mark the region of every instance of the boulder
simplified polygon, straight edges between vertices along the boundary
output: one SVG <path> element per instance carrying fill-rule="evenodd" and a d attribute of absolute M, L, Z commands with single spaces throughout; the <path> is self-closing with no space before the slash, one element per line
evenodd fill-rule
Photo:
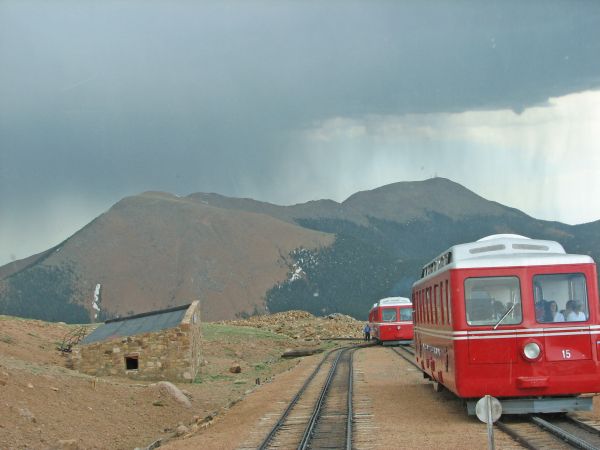
<path fill-rule="evenodd" d="M 282 355 L 283 358 L 290 358 L 294 357 L 307 356 L 323 352 L 323 349 L 319 348 L 306 348 L 304 349 L 301 348 L 297 349 L 287 349 Z"/>
<path fill-rule="evenodd" d="M 184 425 L 179 425 L 176 429 L 176 430 L 175 434 L 178 436 L 182 436 L 188 433 L 189 433 L 190 430 Z"/>
<path fill-rule="evenodd" d="M 176 386 L 172 382 L 162 381 L 156 384 L 161 393 L 168 395 L 174 399 L 179 403 L 184 406 L 188 408 L 192 407 L 191 403 L 187 396 Z"/>

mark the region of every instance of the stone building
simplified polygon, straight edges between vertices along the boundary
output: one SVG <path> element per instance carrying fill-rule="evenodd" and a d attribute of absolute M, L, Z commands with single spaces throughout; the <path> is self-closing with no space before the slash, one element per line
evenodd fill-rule
<path fill-rule="evenodd" d="M 163 310 L 150 312 L 107 321 L 98 327 L 81 341 L 80 345 L 72 349 L 71 358 L 73 368 L 84 373 L 97 376 L 119 375 L 142 380 L 164 380 L 184 382 L 192 382 L 198 371 L 201 358 L 201 339 L 199 302 L 195 301 L 191 304 Z"/>

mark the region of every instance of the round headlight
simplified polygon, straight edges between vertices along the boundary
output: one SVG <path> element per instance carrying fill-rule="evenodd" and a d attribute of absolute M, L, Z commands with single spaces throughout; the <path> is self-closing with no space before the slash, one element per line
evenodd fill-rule
<path fill-rule="evenodd" d="M 524 354 L 526 358 L 533 360 L 539 357 L 539 356 L 541 352 L 540 346 L 536 343 L 534 342 L 530 342 L 524 346 Z"/>

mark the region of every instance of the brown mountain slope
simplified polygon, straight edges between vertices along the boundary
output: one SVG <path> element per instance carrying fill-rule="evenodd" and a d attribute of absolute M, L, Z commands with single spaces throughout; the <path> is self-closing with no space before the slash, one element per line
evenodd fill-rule
<path fill-rule="evenodd" d="M 295 223 L 295 219 L 299 218 L 328 219 L 332 219 L 347 220 L 365 225 L 367 224 L 366 217 L 361 213 L 330 199 L 315 200 L 304 203 L 288 206 L 278 205 L 247 198 L 240 198 L 228 197 L 214 193 L 195 193 L 186 197 L 190 200 L 198 203 L 205 204 L 227 209 L 231 209 L 266 214 L 291 223 Z"/>
<path fill-rule="evenodd" d="M 314 230 L 344 234 L 360 241 L 363 254 L 355 251 L 357 243 L 334 248 L 327 267 L 321 266 L 323 290 L 332 289 L 330 295 L 319 300 L 331 301 L 336 295 L 348 314 L 350 304 L 365 298 L 371 293 L 390 288 L 373 282 L 373 274 L 393 269 L 364 261 L 364 256 L 375 251 L 393 258 L 417 261 L 453 243 L 501 232 L 547 237 L 564 241 L 576 240 L 567 226 L 538 221 L 515 209 L 484 199 L 459 184 L 443 178 L 435 178 L 424 181 L 396 183 L 357 193 L 341 203 L 330 200 L 318 200 L 290 206 L 281 206 L 249 199 L 230 198 L 216 194 L 196 193 L 184 198 L 152 192 L 124 199 L 70 238 L 46 252 L 0 268 L 0 313 L 50 320 L 82 321 L 92 312 L 95 290 L 100 285 L 100 319 L 106 315 L 137 313 L 181 304 L 200 298 L 205 320 L 233 319 L 236 314 L 264 311 L 266 291 L 285 279 L 290 251 L 299 247 L 315 248 L 332 244 L 333 235 Z M 342 281 L 336 268 L 343 264 L 355 264 L 344 273 L 355 273 L 362 281 L 365 292 L 354 291 L 355 300 L 332 286 L 348 286 L 348 280 Z M 298 297 L 293 307 L 306 308 L 306 299 Z M 584 235 L 594 236 L 595 225 L 581 230 Z M 287 297 L 279 300 L 288 308 L 293 300 Z M 575 251 L 581 248 L 580 240 L 570 245 Z M 407 287 L 410 282 L 407 274 L 403 282 Z M 406 273 L 417 273 L 412 266 Z"/>
<path fill-rule="evenodd" d="M 459 184 L 447 179 L 438 177 L 423 181 L 394 183 L 371 190 L 355 193 L 342 203 L 344 208 L 348 208 L 362 215 L 399 222 L 405 222 L 412 219 L 419 219 L 425 217 L 428 212 L 434 212 L 455 219 L 470 216 L 488 216 L 511 215 L 525 216 L 525 214 L 517 210 L 483 198 Z"/>
<path fill-rule="evenodd" d="M 493 216 L 506 215 L 526 217 L 524 213 L 517 210 L 483 198 L 459 184 L 444 178 L 438 177 L 422 181 L 404 182 L 394 183 L 370 190 L 357 192 L 341 203 L 330 200 L 318 200 L 290 206 L 282 206 L 244 198 L 231 198 L 216 194 L 196 193 L 186 197 L 195 202 L 231 209 L 264 213 L 292 223 L 296 219 L 332 219 L 349 221 L 361 225 L 368 225 L 368 216 L 401 223 L 425 217 L 428 212 L 435 212 L 454 219 L 474 215 Z"/>
<path fill-rule="evenodd" d="M 300 227 L 262 214 L 222 209 L 166 194 L 149 192 L 122 200 L 66 241 L 42 262 L 46 266 L 71 267 L 76 274 L 76 302 L 84 305 L 91 313 L 96 285 L 100 285 L 100 307 L 105 313 L 122 315 L 164 308 L 201 299 L 204 320 L 233 319 L 237 313 L 264 309 L 263 297 L 267 289 L 286 277 L 288 269 L 285 258 L 292 249 L 300 247 L 315 248 L 328 245 L 334 240 L 332 236 Z"/>

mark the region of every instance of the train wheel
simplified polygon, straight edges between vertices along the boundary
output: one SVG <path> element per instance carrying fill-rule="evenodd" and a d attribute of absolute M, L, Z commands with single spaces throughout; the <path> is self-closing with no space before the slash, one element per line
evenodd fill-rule
<path fill-rule="evenodd" d="M 445 388 L 444 387 L 442 384 L 436 381 L 433 381 L 432 383 L 434 391 L 440 393 L 438 392 L 443 392 Z"/>

